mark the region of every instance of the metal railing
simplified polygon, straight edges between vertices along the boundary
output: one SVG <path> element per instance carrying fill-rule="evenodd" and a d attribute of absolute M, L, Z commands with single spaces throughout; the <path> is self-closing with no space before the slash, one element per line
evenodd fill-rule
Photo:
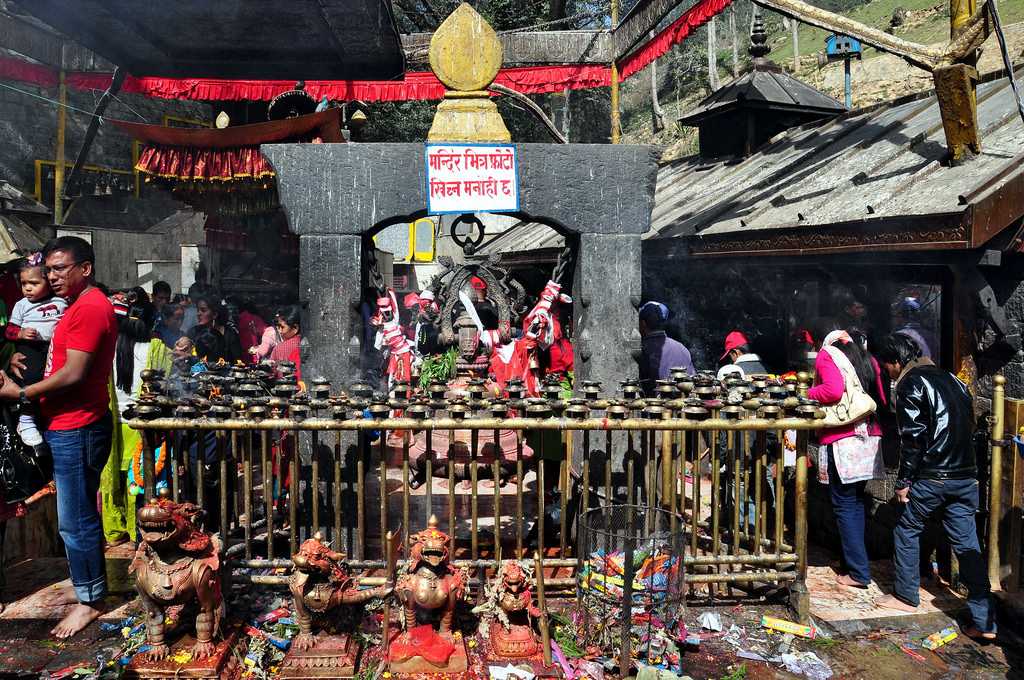
<path fill-rule="evenodd" d="M 807 615 L 807 449 L 809 432 L 820 427 L 817 408 L 797 398 L 795 384 L 784 399 L 750 398 L 738 405 L 690 399 L 560 400 L 519 400 L 517 411 L 527 417 L 508 417 L 508 406 L 497 402 L 434 402 L 435 409 L 409 407 L 409 402 L 367 408 L 330 408 L 327 400 L 314 401 L 283 419 L 285 404 L 251 413 L 238 403 L 234 411 L 210 409 L 208 417 L 136 417 L 127 424 L 143 432 L 143 474 L 147 500 L 156 494 L 155 448 L 169 467 L 168 493 L 176 500 L 191 500 L 207 510 L 210 526 L 221 533 L 225 560 L 237 572 L 234 578 L 265 585 L 282 585 L 288 577 L 279 573 L 250 573 L 288 567 L 302 540 L 319 532 L 351 557 L 352 568 L 371 571 L 385 568 L 384 535 L 400 526 L 405 542 L 433 514 L 452 538 L 453 563 L 470 567 L 474 588 L 502 558 L 529 559 L 536 553 L 552 575 L 545 580 L 548 590 L 572 593 L 585 559 L 578 549 L 579 517 L 588 510 L 624 503 L 669 511 L 673 530 L 686 530 L 685 580 L 691 596 L 716 597 L 760 584 L 788 584 L 799 615 Z M 462 458 L 451 458 L 436 442 L 463 443 Z M 789 469 L 783 444 L 788 432 L 792 443 Z M 409 417 L 387 417 L 397 405 Z M 371 574 L 364 582 L 384 581 Z"/>

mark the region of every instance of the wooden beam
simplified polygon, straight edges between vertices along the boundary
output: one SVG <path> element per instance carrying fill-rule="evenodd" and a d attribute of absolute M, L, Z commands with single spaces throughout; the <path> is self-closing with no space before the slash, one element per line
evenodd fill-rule
<path fill-rule="evenodd" d="M 881 51 L 891 53 L 901 57 L 910 63 L 931 72 L 944 58 L 943 50 L 925 46 L 901 39 L 881 30 L 872 28 L 852 19 L 814 6 L 799 0 L 756 0 L 758 5 L 778 12 L 788 17 L 813 26 L 852 37 Z"/>
<path fill-rule="evenodd" d="M 541 31 L 498 34 L 504 49 L 504 65 L 527 64 L 607 64 L 613 59 L 612 38 L 609 30 L 573 30 L 569 31 Z M 427 52 L 432 34 L 426 33 L 401 35 L 402 43 L 408 64 L 423 64 L 427 62 Z"/>
<path fill-rule="evenodd" d="M 648 36 L 673 9 L 681 4 L 680 0 L 640 0 L 613 29 L 612 33 L 614 41 L 615 58 L 619 59 L 627 54 L 631 49 Z M 687 5 L 693 4 L 691 0 Z"/>

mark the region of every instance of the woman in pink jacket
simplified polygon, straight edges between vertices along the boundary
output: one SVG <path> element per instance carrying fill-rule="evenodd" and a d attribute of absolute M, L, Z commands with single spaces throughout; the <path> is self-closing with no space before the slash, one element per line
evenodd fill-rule
<path fill-rule="evenodd" d="M 884 477 L 884 466 L 881 450 L 881 429 L 874 415 L 848 425 L 821 430 L 819 434 L 819 481 L 828 484 L 841 542 L 844 572 L 837 576 L 837 583 L 851 587 L 866 588 L 871 580 L 865 540 L 865 524 L 870 498 L 865 492 L 866 480 Z M 862 389 L 881 407 L 886 404 L 879 365 L 847 331 L 836 330 L 826 336 L 816 357 L 814 386 L 808 391 L 808 396 L 826 406 L 838 403 L 849 386 L 838 363 L 844 363 L 847 370 L 852 367 L 850 378 L 859 382 Z"/>

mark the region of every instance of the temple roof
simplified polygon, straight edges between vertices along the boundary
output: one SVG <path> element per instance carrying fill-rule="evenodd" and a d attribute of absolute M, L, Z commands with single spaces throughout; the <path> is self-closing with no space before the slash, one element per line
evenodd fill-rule
<path fill-rule="evenodd" d="M 836 100 L 784 72 L 772 62 L 762 59 L 755 59 L 753 70 L 737 78 L 705 98 L 696 108 L 679 118 L 680 124 L 693 125 L 724 112 L 740 108 L 752 108 L 782 110 L 827 115 L 834 115 L 845 111 L 845 107 Z"/>
<path fill-rule="evenodd" d="M 176 0 L 172 2 L 144 2 L 137 0 L 33 0 L 21 4 L 22 8 L 55 29 L 136 76 L 278 79 L 347 79 L 376 80 L 396 78 L 404 72 L 404 56 L 389 0 Z"/>
<path fill-rule="evenodd" d="M 694 109 L 678 120 L 684 125 L 696 125 L 700 122 L 737 109 L 765 109 L 801 114 L 808 114 L 812 117 L 837 115 L 847 110 L 841 103 L 803 82 L 789 75 L 768 58 L 767 34 L 759 11 L 756 7 L 748 51 L 753 58 L 753 69 L 710 94 Z"/>

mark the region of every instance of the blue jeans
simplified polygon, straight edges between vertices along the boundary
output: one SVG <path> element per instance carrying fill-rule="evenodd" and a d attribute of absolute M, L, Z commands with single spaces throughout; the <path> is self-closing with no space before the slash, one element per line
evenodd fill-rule
<path fill-rule="evenodd" d="M 828 445 L 829 477 L 829 490 L 839 533 L 842 551 L 843 563 L 850 577 L 862 584 L 866 585 L 871 582 L 871 577 L 865 539 L 865 531 L 867 508 L 870 498 L 865 492 L 866 481 L 855 482 L 847 484 L 842 483 L 835 464 L 832 445 Z"/>
<path fill-rule="evenodd" d="M 960 576 L 968 591 L 968 604 L 975 626 L 983 632 L 994 632 L 996 629 L 985 560 L 980 549 L 975 518 L 979 502 L 979 485 L 976 479 L 938 480 L 923 480 L 913 481 L 909 496 L 909 503 L 905 504 L 894 531 L 895 553 L 895 596 L 913 606 L 919 605 L 919 537 L 930 514 L 941 509 L 943 525 L 948 539 L 959 561 Z"/>
<path fill-rule="evenodd" d="M 89 603 L 101 600 L 107 593 L 102 523 L 97 506 L 97 497 L 101 472 L 110 454 L 112 435 L 112 420 L 109 413 L 99 420 L 84 427 L 72 430 L 50 430 L 45 433 L 45 438 L 52 451 L 57 492 L 58 528 L 65 545 L 73 587 L 80 602 Z"/>

